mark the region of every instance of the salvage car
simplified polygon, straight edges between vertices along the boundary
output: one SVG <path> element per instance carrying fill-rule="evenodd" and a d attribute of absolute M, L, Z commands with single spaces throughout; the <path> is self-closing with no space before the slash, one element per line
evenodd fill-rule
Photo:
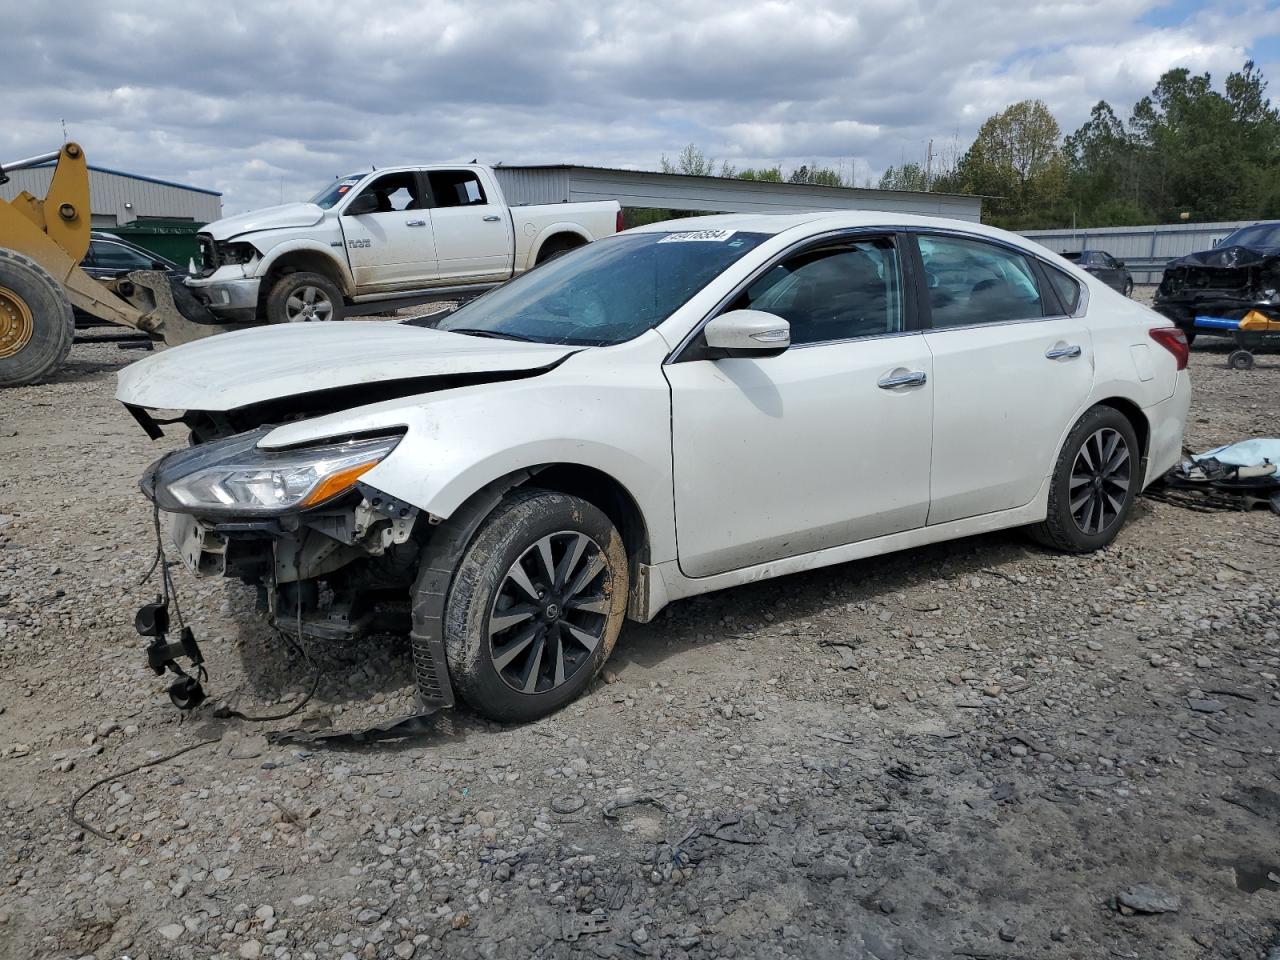
<path fill-rule="evenodd" d="M 190 434 L 191 445 L 157 460 L 141 481 L 192 572 L 256 584 L 269 617 L 312 637 L 342 640 L 395 616 L 412 637 L 419 692 L 426 703 L 451 703 L 455 691 L 484 716 L 511 721 L 544 716 L 581 692 L 612 651 L 626 617 L 648 622 L 671 601 L 727 587 L 991 530 L 1024 526 L 1053 549 L 1095 551 L 1114 540 L 1140 491 L 1178 461 L 1189 398 L 1186 338 L 1168 321 L 1032 242 L 994 228 L 940 219 L 847 212 L 709 217 L 650 225 L 570 251 L 470 303 L 433 328 L 412 321 L 268 326 L 165 350 L 120 372 L 117 397 L 153 437 L 169 423 Z"/>
<path fill-rule="evenodd" d="M 1154 299 L 1155 309 L 1181 327 L 1190 342 L 1200 333 L 1234 336 L 1242 347 L 1253 345 L 1256 339 L 1280 334 L 1280 222 L 1266 222 L 1243 227 L 1230 234 L 1212 249 L 1186 255 L 1167 264 Z"/>
<path fill-rule="evenodd" d="M 1133 279 L 1125 263 L 1115 258 L 1105 251 L 1097 250 L 1088 250 L 1080 252 L 1063 252 L 1062 257 L 1079 266 L 1125 296 L 1131 296 L 1133 288 Z"/>
<path fill-rule="evenodd" d="M 477 295 L 546 260 L 622 229 L 621 206 L 614 200 L 508 206 L 491 167 L 475 165 L 393 167 L 341 177 L 304 203 L 289 203 L 225 218 L 205 226 L 197 236 L 202 257 L 194 275 L 186 281 L 189 290 L 219 321 L 283 323 L 341 319 L 350 305 L 376 303 L 410 296 L 458 299 Z"/>

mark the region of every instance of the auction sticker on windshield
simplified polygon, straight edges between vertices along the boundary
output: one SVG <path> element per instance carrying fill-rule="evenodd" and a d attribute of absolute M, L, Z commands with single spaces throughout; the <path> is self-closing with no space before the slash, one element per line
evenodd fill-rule
<path fill-rule="evenodd" d="M 723 242 L 729 239 L 736 231 L 732 229 L 709 229 L 705 230 L 671 233 L 658 240 L 657 243 L 682 242 Z"/>

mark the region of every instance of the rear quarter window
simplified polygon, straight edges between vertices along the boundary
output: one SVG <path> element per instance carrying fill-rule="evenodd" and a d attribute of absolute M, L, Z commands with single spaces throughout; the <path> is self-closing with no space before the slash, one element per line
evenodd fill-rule
<path fill-rule="evenodd" d="M 1079 306 L 1081 299 L 1081 289 L 1079 283 L 1073 278 L 1061 270 L 1048 264 L 1043 264 L 1044 270 L 1065 314 L 1070 315 L 1075 313 Z"/>

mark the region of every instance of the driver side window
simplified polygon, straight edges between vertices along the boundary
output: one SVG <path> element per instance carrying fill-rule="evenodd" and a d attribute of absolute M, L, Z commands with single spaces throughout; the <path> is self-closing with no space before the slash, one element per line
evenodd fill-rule
<path fill-rule="evenodd" d="M 423 209 L 426 205 L 422 199 L 417 175 L 411 171 L 405 172 L 389 173 L 377 178 L 361 191 L 360 197 L 373 196 L 376 200 L 377 205 L 374 213 L 386 213 Z"/>
<path fill-rule="evenodd" d="M 901 289 L 897 256 L 893 243 L 887 238 L 854 240 L 802 251 L 778 263 L 748 287 L 731 305 L 730 309 L 754 309 L 771 313 L 789 321 L 792 345 L 815 344 L 897 332 L 903 330 Z"/>

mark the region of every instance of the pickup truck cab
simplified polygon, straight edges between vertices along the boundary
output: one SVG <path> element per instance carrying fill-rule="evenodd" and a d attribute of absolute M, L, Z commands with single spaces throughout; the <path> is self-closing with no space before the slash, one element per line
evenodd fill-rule
<path fill-rule="evenodd" d="M 622 230 L 621 211 L 617 201 L 508 206 L 492 169 L 481 165 L 392 167 L 337 179 L 307 202 L 285 204 L 226 218 L 207 225 L 198 236 L 202 259 L 185 283 L 220 321 L 273 323 L 340 319 L 353 304 L 423 295 L 439 300 L 473 296 L 565 251 Z"/>

